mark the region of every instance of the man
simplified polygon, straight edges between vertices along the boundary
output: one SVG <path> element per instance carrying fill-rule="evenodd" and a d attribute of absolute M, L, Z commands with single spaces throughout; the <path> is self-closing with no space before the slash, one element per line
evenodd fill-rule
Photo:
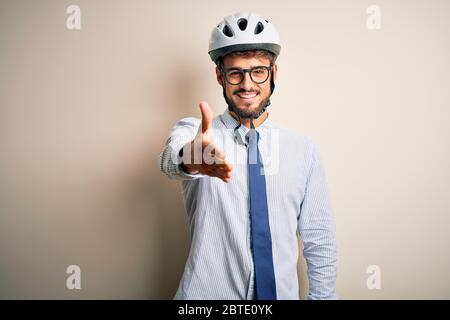
<path fill-rule="evenodd" d="M 300 299 L 297 272 L 298 250 L 297 231 L 303 239 L 304 253 L 308 268 L 309 299 L 335 299 L 335 284 L 337 264 L 335 230 L 325 172 L 321 162 L 317 145 L 309 138 L 279 126 L 272 121 L 267 111 L 277 76 L 276 58 L 280 52 L 279 36 L 273 24 L 253 13 L 239 13 L 227 17 L 213 29 L 209 46 L 209 55 L 216 64 L 217 81 L 223 88 L 223 94 L 228 107 L 221 115 L 214 117 L 206 101 L 200 103 L 201 119 L 185 118 L 176 123 L 161 154 L 159 163 L 161 170 L 171 178 L 180 179 L 191 232 L 191 249 L 175 299 Z"/>

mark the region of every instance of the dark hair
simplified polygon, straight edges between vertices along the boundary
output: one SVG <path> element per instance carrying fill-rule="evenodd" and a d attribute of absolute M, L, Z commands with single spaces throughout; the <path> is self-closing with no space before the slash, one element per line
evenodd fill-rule
<path fill-rule="evenodd" d="M 225 56 L 221 57 L 217 60 L 217 66 L 222 67 L 223 67 L 223 62 L 225 57 L 228 56 L 248 56 L 252 55 L 261 56 L 265 57 L 269 59 L 271 65 L 275 64 L 276 57 L 273 53 L 265 50 L 250 50 L 246 51 L 238 51 L 227 54 Z"/>

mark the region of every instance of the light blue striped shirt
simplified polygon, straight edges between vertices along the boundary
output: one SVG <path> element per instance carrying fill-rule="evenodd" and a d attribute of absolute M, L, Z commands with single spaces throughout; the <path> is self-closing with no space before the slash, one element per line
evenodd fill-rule
<path fill-rule="evenodd" d="M 245 136 L 249 129 L 242 125 L 234 132 L 239 123 L 226 111 L 213 119 L 213 138 L 216 145 L 223 150 L 227 159 L 233 166 L 231 181 L 227 184 L 220 179 L 199 174 L 187 174 L 178 166 L 181 161 L 178 155 L 182 147 L 194 138 L 200 128 L 201 118 L 185 118 L 178 121 L 173 128 L 159 159 L 160 170 L 171 178 L 181 180 L 182 193 L 189 220 L 191 240 L 190 252 L 175 299 L 254 299 L 254 273 L 251 249 L 247 157 L 247 152 Z M 311 138 L 279 126 L 268 117 L 257 129 L 260 136 L 259 147 L 266 177 L 267 196 L 277 294 L 278 299 L 299 299 L 299 288 L 297 271 L 298 249 L 297 232 L 304 242 L 304 256 L 306 260 L 309 285 L 308 299 L 334 299 L 337 268 L 337 261 L 335 227 L 327 182 L 318 147 Z"/>

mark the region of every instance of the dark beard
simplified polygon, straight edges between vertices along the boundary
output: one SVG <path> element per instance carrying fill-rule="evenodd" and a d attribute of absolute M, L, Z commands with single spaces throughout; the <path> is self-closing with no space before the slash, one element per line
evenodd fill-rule
<path fill-rule="evenodd" d="M 232 111 L 241 118 L 246 118 L 257 119 L 263 112 L 263 110 L 270 105 L 270 95 L 265 99 L 262 100 L 259 105 L 256 109 L 252 111 L 249 109 L 242 110 L 240 109 L 226 96 L 225 90 L 225 88 L 223 93 L 226 101 L 228 105 L 229 110 Z"/>

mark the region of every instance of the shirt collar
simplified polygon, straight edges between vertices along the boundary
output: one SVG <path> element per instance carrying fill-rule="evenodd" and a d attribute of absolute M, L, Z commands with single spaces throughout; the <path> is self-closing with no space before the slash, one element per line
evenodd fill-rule
<path fill-rule="evenodd" d="M 240 122 L 233 117 L 227 108 L 220 117 L 223 123 L 227 129 L 236 129 L 239 125 L 239 127 L 236 131 L 240 136 L 242 140 L 240 141 L 245 141 L 245 137 L 250 129 L 243 125 L 240 125 Z M 271 118 L 268 112 L 268 117 L 255 129 L 259 134 L 259 139 L 264 139 L 269 132 L 273 125 Z"/>

